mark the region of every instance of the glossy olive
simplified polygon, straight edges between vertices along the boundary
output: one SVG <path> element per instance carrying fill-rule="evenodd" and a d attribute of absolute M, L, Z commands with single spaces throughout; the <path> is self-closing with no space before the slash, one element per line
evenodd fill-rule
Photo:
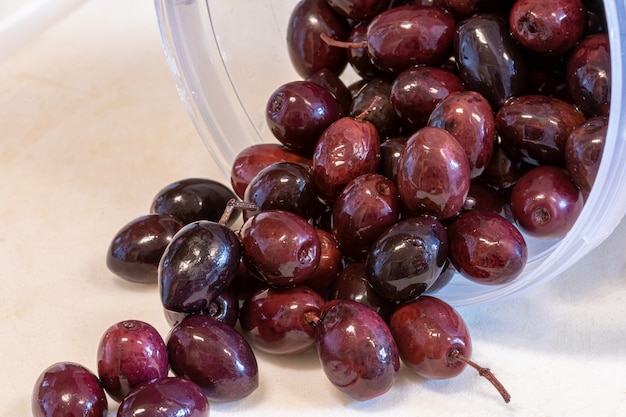
<path fill-rule="evenodd" d="M 299 353 L 312 347 L 315 343 L 315 329 L 314 324 L 320 316 L 325 301 L 319 294 L 304 285 L 290 288 L 264 288 L 250 295 L 243 303 L 240 313 L 240 322 L 242 330 L 252 345 L 262 351 L 273 354 L 281 355 Z"/>
<path fill-rule="evenodd" d="M 172 372 L 177 376 L 189 379 L 201 387 L 210 401 L 225 402 L 239 400 L 249 395 L 257 389 L 259 382 L 258 367 L 255 355 L 245 338 L 232 327 L 216 319 L 206 315 L 189 315 L 171 330 L 166 341 Z"/>
<path fill-rule="evenodd" d="M 300 163 L 306 165 L 310 165 L 310 158 L 303 156 L 283 145 L 276 143 L 258 143 L 245 148 L 238 153 L 233 162 L 230 174 L 230 181 L 234 191 L 238 197 L 244 198 L 245 190 L 251 180 L 264 168 L 276 162 L 286 161 Z"/>
<path fill-rule="evenodd" d="M 268 127 L 278 141 L 289 148 L 305 155 L 310 155 L 319 137 L 326 128 L 337 119 L 343 115 L 341 106 L 333 94 L 327 89 L 319 84 L 310 81 L 298 80 L 281 85 L 271 94 L 266 105 L 265 119 Z"/>
<path fill-rule="evenodd" d="M 291 63 L 296 71 L 304 78 L 320 70 L 326 68 L 340 75 L 347 65 L 347 58 L 345 49 L 329 46 L 319 37 L 322 32 L 334 39 L 345 40 L 349 34 L 350 28 L 347 19 L 334 11 L 325 0 L 300 0 L 294 7 L 288 21 L 287 32 L 287 47 Z"/>
<path fill-rule="evenodd" d="M 426 125 L 430 115 L 438 103 L 452 93 L 465 90 L 463 83 L 459 77 L 453 73 L 442 68 L 426 66 L 416 66 L 403 71 L 395 77 L 391 92 L 391 103 L 404 124 L 412 131 L 419 129 Z"/>
<path fill-rule="evenodd" d="M 170 215 L 154 213 L 137 217 L 126 224 L 113 237 L 106 254 L 106 264 L 109 270 L 119 277 L 131 282 L 150 284 L 156 284 L 158 280 L 158 266 L 163 253 L 173 237 L 184 225 L 181 221 Z"/>
<path fill-rule="evenodd" d="M 293 213 L 281 210 L 268 210 L 259 213 L 249 218 L 242 226 L 240 230 L 240 235 L 243 252 L 243 261 L 246 266 L 255 276 L 268 285 L 283 287 L 298 285 L 306 281 L 313 273 L 319 264 L 321 253 L 320 241 L 314 227 L 303 218 Z"/>
<path fill-rule="evenodd" d="M 337 242 L 331 232 L 318 228 L 315 229 L 319 239 L 321 251 L 320 254 L 320 261 L 314 272 L 306 281 L 306 285 L 320 295 L 325 296 L 329 288 L 343 267 L 342 256 Z"/>
<path fill-rule="evenodd" d="M 364 260 L 368 250 L 377 237 L 389 227 L 396 223 L 400 214 L 400 201 L 395 183 L 380 174 L 365 174 L 356 178 L 347 185 L 334 203 L 331 220 L 332 232 L 338 243 L 343 256 L 356 260 Z"/>
<path fill-rule="evenodd" d="M 498 15 L 485 13 L 474 15 L 458 23 L 453 42 L 455 59 L 459 68 L 459 76 L 464 81 L 466 89 L 476 91 L 485 96 L 497 111 L 507 99 L 525 93 L 528 83 L 528 71 L 524 53 L 511 35 L 506 21 Z"/>
<path fill-rule="evenodd" d="M 199 220 L 219 221 L 229 200 L 236 197 L 234 191 L 218 181 L 205 178 L 186 178 L 169 184 L 160 190 L 153 199 L 150 209 L 151 213 L 168 214 L 178 219 L 184 224 Z M 237 216 L 231 216 L 228 223 L 232 224 L 237 220 Z"/>
<path fill-rule="evenodd" d="M 205 220 L 191 223 L 182 228 L 174 237 L 164 253 L 159 266 L 159 287 L 161 299 L 164 308 L 175 311 L 188 313 L 201 311 L 209 306 L 213 299 L 229 286 L 237 272 L 241 257 L 241 246 L 238 236 L 229 228 L 221 224 Z"/>
<path fill-rule="evenodd" d="M 355 47 L 347 48 L 348 60 L 351 67 L 359 77 L 364 80 L 370 80 L 386 73 L 382 70 L 374 65 L 369 54 L 366 46 Z M 367 41 L 367 34 L 368 22 L 362 22 L 354 26 L 347 40 L 355 45 L 362 44 Z"/>
<path fill-rule="evenodd" d="M 579 106 L 589 116 L 609 115 L 611 96 L 611 54 L 608 34 L 601 33 L 588 36 L 582 40 L 571 53 L 567 66 L 567 75 L 568 89 L 574 103 Z"/>
<path fill-rule="evenodd" d="M 501 107 L 496 116 L 496 127 L 501 139 L 502 146 L 512 155 L 532 165 L 550 165 L 565 166 L 565 145 L 570 132 L 577 126 L 585 121 L 585 116 L 573 105 L 557 98 L 539 95 L 526 95 L 511 99 Z"/>
<path fill-rule="evenodd" d="M 444 226 L 437 220 L 431 217 L 420 216 L 403 219 L 391 227 L 376 240 L 368 253 L 366 260 L 366 271 L 367 277 L 373 288 L 385 298 L 396 301 L 406 301 L 417 297 L 432 285 L 442 271 L 448 255 L 448 239 Z"/>
<path fill-rule="evenodd" d="M 375 65 L 381 69 L 392 74 L 397 74 L 415 65 L 440 65 L 447 60 L 451 53 L 455 25 L 456 21 L 451 15 L 436 7 L 416 5 L 409 5 L 392 8 L 379 14 L 368 25 L 367 37 L 368 51 Z"/>
<path fill-rule="evenodd" d="M 185 317 L 190 314 L 205 314 L 217 319 L 233 327 L 236 325 L 239 314 L 239 297 L 233 283 L 210 302 L 206 308 L 198 312 L 190 313 L 178 312 L 164 309 L 164 315 L 169 325 L 172 327 L 179 323 Z M 255 278 L 254 282 L 259 282 Z"/>
<path fill-rule="evenodd" d="M 516 222 L 524 232 L 536 238 L 552 239 L 564 237 L 575 223 L 583 207 L 583 196 L 579 189 L 574 185 L 565 169 L 553 166 L 541 166 L 532 169 L 523 175 L 512 188 L 510 205 L 512 214 Z"/>
<path fill-rule="evenodd" d="M 442 379 L 451 378 L 460 374 L 466 367 L 465 363 L 451 358 L 450 354 L 455 350 L 466 358 L 470 358 L 472 353 L 472 345 L 467 326 L 460 314 L 452 307 L 440 299 L 430 296 L 422 296 L 417 299 L 400 306 L 391 317 L 390 326 L 391 331 L 398 345 L 399 353 L 404 365 L 417 374 L 430 379 Z"/>
<path fill-rule="evenodd" d="M 260 210 L 248 210 L 243 214 L 246 219 L 262 210 L 278 209 L 292 212 L 304 218 L 310 218 L 314 213 L 317 203 L 317 191 L 309 168 L 293 162 L 277 162 L 263 169 L 251 180 L 244 194 L 244 201 L 255 204 Z"/>
<path fill-rule="evenodd" d="M 210 407 L 208 399 L 200 387 L 190 380 L 179 377 L 167 377 L 147 382 L 135 388 L 121 403 L 117 412 L 117 417 L 139 417 L 143 416 L 158 417 L 209 417 Z"/>
<path fill-rule="evenodd" d="M 588 119 L 583 123 L 572 130 L 566 142 L 565 149 L 566 167 L 574 183 L 585 193 L 589 193 L 595 181 L 602 157 L 608 129 L 608 116 L 596 116 Z"/>
<path fill-rule="evenodd" d="M 99 381 L 97 376 L 84 366 L 73 362 L 58 362 L 45 369 L 36 380 L 33 390 L 31 402 L 33 417 L 79 416 L 84 417 L 106 417 L 108 411 L 106 394 Z"/>
<path fill-rule="evenodd" d="M 121 402 L 128 393 L 136 386 L 151 380 L 166 377 L 169 370 L 168 353 L 162 337 L 153 326 L 143 321 L 130 319 L 116 323 L 108 328 L 102 336 L 97 351 L 97 365 L 98 375 L 105 390 L 115 401 Z"/>
<path fill-rule="evenodd" d="M 360 303 L 349 300 L 332 300 L 324 307 L 321 319 L 316 327 L 316 340 L 318 355 L 325 374 L 333 385 L 352 398 L 363 401 L 377 397 L 389 391 L 397 378 L 400 367 L 400 361 L 396 344 L 386 323 L 374 310 Z"/>
<path fill-rule="evenodd" d="M 408 140 L 408 136 L 394 136 L 396 137 L 391 137 L 382 142 L 380 146 L 381 154 L 379 173 L 384 176 L 397 183 L 398 166 L 402 150 Z"/>
<path fill-rule="evenodd" d="M 513 5 L 509 14 L 509 23 L 513 37 L 524 47 L 540 55 L 557 55 L 565 53 L 574 47 L 584 34 L 587 27 L 587 12 L 582 0 L 517 0 Z"/>
<path fill-rule="evenodd" d="M 389 320 L 391 314 L 395 308 L 395 302 L 384 297 L 374 290 L 367 277 L 365 262 L 355 262 L 347 265 L 339 274 L 330 287 L 328 295 L 328 300 L 341 299 L 356 301 L 363 304 L 371 308 L 379 314 L 385 321 Z"/>
<path fill-rule="evenodd" d="M 370 79 L 363 84 L 355 94 L 350 110 L 350 114 L 355 118 L 369 108 L 371 111 L 366 115 L 365 120 L 373 124 L 382 138 L 399 134 L 402 128 L 402 123 L 391 101 L 392 80 L 387 77 L 378 77 Z M 379 100 L 373 108 L 370 107 L 375 99 Z"/>
<path fill-rule="evenodd" d="M 520 177 L 533 166 L 516 157 L 509 155 L 503 148 L 503 147 L 498 139 L 494 144 L 490 161 L 479 178 L 490 186 L 500 190 L 508 188 L 515 184 Z"/>
<path fill-rule="evenodd" d="M 486 98 L 480 93 L 472 91 L 453 92 L 442 99 L 435 107 L 430 114 L 427 125 L 442 128 L 451 133 L 464 149 L 468 159 L 471 177 L 475 178 L 481 174 L 489 162 L 491 157 L 496 136 L 495 120 L 492 107 Z"/>
<path fill-rule="evenodd" d="M 380 159 L 380 141 L 378 132 L 373 124 L 367 121 L 363 121 L 350 117 L 344 117 L 333 123 L 321 136 L 315 148 L 312 161 L 312 173 L 314 182 L 317 188 L 319 197 L 328 203 L 334 202 L 347 184 L 360 175 L 377 172 Z"/>
<path fill-rule="evenodd" d="M 472 210 L 461 213 L 448 228 L 449 248 L 449 256 L 457 271 L 470 280 L 477 283 L 487 285 L 502 285 L 513 281 L 519 276 L 525 267 L 528 256 L 528 251 L 525 239 L 516 227 L 504 217 L 491 211 L 481 210 Z"/>
<path fill-rule="evenodd" d="M 407 211 L 413 215 L 429 214 L 441 219 L 446 219 L 455 215 L 463 205 L 469 189 L 471 178 L 469 162 L 464 149 L 456 139 L 450 133 L 443 129 L 431 126 L 426 126 L 415 133 L 409 138 L 401 154 L 398 170 L 398 188 L 401 199 Z"/>

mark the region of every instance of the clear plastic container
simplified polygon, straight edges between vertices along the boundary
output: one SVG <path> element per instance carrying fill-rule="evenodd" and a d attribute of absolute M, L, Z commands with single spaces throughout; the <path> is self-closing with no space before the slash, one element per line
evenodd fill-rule
<path fill-rule="evenodd" d="M 264 110 L 267 99 L 276 88 L 286 82 L 300 78 L 292 68 L 285 46 L 287 20 L 297 0 L 266 0 L 262 1 L 240 0 L 154 0 L 166 55 L 181 98 L 202 139 L 219 167 L 228 177 L 232 161 L 243 148 L 256 143 L 276 141 L 265 125 Z M 554 241 L 529 239 L 529 260 L 523 274 L 513 282 L 502 286 L 482 286 L 458 276 L 436 294 L 456 307 L 501 300 L 521 293 L 552 279 L 586 256 L 608 237 L 626 213 L 626 111 L 624 107 L 626 54 L 620 52 L 626 49 L 626 26 L 620 24 L 626 17 L 626 1 L 605 1 L 612 55 L 612 90 L 611 115 L 603 158 L 595 185 L 575 226 L 563 239 Z"/>

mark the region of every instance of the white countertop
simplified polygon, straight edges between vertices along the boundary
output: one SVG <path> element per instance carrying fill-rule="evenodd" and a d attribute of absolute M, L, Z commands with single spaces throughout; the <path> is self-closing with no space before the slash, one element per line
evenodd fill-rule
<path fill-rule="evenodd" d="M 212 163 L 183 108 L 166 65 L 151 0 L 89 0 L 0 64 L 0 177 L 3 189 L 0 198 L 0 416 L 30 416 L 31 389 L 38 375 L 52 363 L 65 360 L 78 362 L 95 371 L 97 345 L 104 330 L 117 321 L 134 317 L 152 323 L 165 336 L 168 330 L 155 287 L 132 285 L 112 275 L 105 266 L 105 252 L 115 232 L 128 221 L 147 212 L 152 198 L 164 184 L 194 175 L 226 180 Z M 512 402 L 505 405 L 490 385 L 469 368 L 454 380 L 428 382 L 402 371 L 396 386 L 385 396 L 363 403 L 351 402 L 327 382 L 313 352 L 283 359 L 259 354 L 260 388 L 248 398 L 236 403 L 212 405 L 212 416 L 242 415 L 267 416 L 361 416 L 372 415 L 421 416 L 624 416 L 626 407 L 626 221 L 622 223 L 604 244 L 552 282 L 508 302 L 460 309 L 473 333 L 474 360 L 492 369 L 511 392 Z"/>

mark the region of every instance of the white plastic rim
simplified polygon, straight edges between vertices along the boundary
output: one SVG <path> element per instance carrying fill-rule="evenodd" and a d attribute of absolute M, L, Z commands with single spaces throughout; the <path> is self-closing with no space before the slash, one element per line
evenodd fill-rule
<path fill-rule="evenodd" d="M 285 43 L 286 22 L 297 0 L 268 0 L 264 1 L 242 0 L 154 0 L 166 56 L 180 96 L 199 134 L 217 165 L 228 179 L 231 165 L 239 152 L 251 144 L 276 141 L 265 126 L 264 115 L 265 104 L 272 91 L 283 83 L 300 78 L 289 64 Z M 626 18 L 626 0 L 604 1 L 612 54 L 611 114 L 603 157 L 594 187 L 577 222 L 567 236 L 557 242 L 528 239 L 529 259 L 523 274 L 511 283 L 499 286 L 479 285 L 457 276 L 436 295 L 457 307 L 499 301 L 521 294 L 556 277 L 577 262 L 581 261 L 610 235 L 626 214 L 626 117 L 624 106 L 626 87 L 624 80 L 626 54 L 619 52 L 626 48 L 626 28 L 619 23 Z"/>

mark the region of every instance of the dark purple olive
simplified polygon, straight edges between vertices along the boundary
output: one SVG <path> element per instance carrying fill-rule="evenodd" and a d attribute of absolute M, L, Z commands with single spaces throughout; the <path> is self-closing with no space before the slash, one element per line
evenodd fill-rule
<path fill-rule="evenodd" d="M 161 299 L 164 308 L 169 310 L 189 313 L 202 311 L 208 307 L 212 300 L 229 286 L 237 272 L 241 258 L 241 246 L 238 236 L 229 228 L 221 224 L 206 220 L 191 223 L 182 228 L 174 237 L 162 257 L 159 268 L 159 287 Z"/>
<path fill-rule="evenodd" d="M 348 61 L 353 70 L 365 81 L 379 77 L 385 73 L 373 63 L 365 45 L 361 47 L 352 47 L 347 49 Z M 365 43 L 367 39 L 367 34 L 368 22 L 362 22 L 354 26 L 346 41 L 356 45 Z"/>
<path fill-rule="evenodd" d="M 471 360 L 472 346 L 470 335 L 466 324 L 462 316 L 451 306 L 442 300 L 432 296 L 422 296 L 417 299 L 400 306 L 394 313 L 389 326 L 397 344 L 402 361 L 410 370 L 427 379 L 447 379 L 457 376 L 469 365 L 478 371 L 479 375 L 484 377 L 495 387 L 506 403 L 510 402 L 511 397 L 506 389 L 489 369 L 481 366 Z"/>
<path fill-rule="evenodd" d="M 423 295 L 431 295 L 435 294 L 446 286 L 454 277 L 457 272 L 453 265 L 448 258 L 441 273 L 439 275 L 427 290 L 424 291 Z"/>
<path fill-rule="evenodd" d="M 605 142 L 608 128 L 608 116 L 596 116 L 588 119 L 583 123 L 572 130 L 566 142 L 565 149 L 566 167 L 574 183 L 585 193 L 589 193 L 595 181 L 602 157 Z"/>
<path fill-rule="evenodd" d="M 240 313 L 240 322 L 243 333 L 254 347 L 268 353 L 282 355 L 302 352 L 312 347 L 315 343 L 315 323 L 320 316 L 322 308 L 325 302 L 321 296 L 306 286 L 297 286 L 292 288 L 282 289 L 264 288 L 252 294 L 244 301 Z"/>
<path fill-rule="evenodd" d="M 52 365 L 42 372 L 35 383 L 31 401 L 33 417 L 79 416 L 84 417 L 106 417 L 108 410 L 106 394 L 95 374 L 85 367 L 79 364 L 70 362 L 59 362 Z"/>
<path fill-rule="evenodd" d="M 325 0 L 301 0 L 295 5 L 289 18 L 287 29 L 287 46 L 290 59 L 295 70 L 304 78 L 320 70 L 325 68 L 339 74 L 347 67 L 347 58 L 345 49 L 329 46 L 319 37 L 322 32 L 334 39 L 345 40 L 350 32 L 350 27 L 346 18 L 335 12 Z"/>
<path fill-rule="evenodd" d="M 467 90 L 477 91 L 487 98 L 495 110 L 499 109 L 509 98 L 523 94 L 528 86 L 528 72 L 523 52 L 510 33 L 507 22 L 497 14 L 477 14 L 462 21 L 457 26 L 453 42 L 455 59 L 459 68 L 459 76 L 464 82 Z"/>
<path fill-rule="evenodd" d="M 201 388 L 193 382 L 187 379 L 179 377 L 167 377 L 144 383 L 132 390 L 128 396 L 121 403 L 117 412 L 117 417 L 140 417 L 144 416 L 157 417 L 209 417 L 210 404 Z"/>
<path fill-rule="evenodd" d="M 509 14 L 509 23 L 512 35 L 525 48 L 540 55 L 556 55 L 563 54 L 572 49 L 584 34 L 587 27 L 587 12 L 582 0 L 517 0 L 513 5 Z"/>
<path fill-rule="evenodd" d="M 244 194 L 244 201 L 255 204 L 260 210 L 249 210 L 244 213 L 244 218 L 246 219 L 262 210 L 278 209 L 292 212 L 306 219 L 312 217 L 318 204 L 316 188 L 309 168 L 293 162 L 277 162 L 261 170 L 250 182 Z"/>
<path fill-rule="evenodd" d="M 281 210 L 268 210 L 259 213 L 249 218 L 242 226 L 239 232 L 243 250 L 243 261 L 247 269 L 267 285 L 281 287 L 294 286 L 305 282 L 313 273 L 319 264 L 321 253 L 320 242 L 315 228 L 303 218 L 293 213 Z"/>
<path fill-rule="evenodd" d="M 341 391 L 357 400 L 368 400 L 379 396 L 389 391 L 397 378 L 400 366 L 400 362 L 396 344 L 387 325 L 375 311 L 360 303 L 349 300 L 333 300 L 326 304 L 316 328 L 316 338 L 318 354 L 323 369 L 330 382 Z"/>
<path fill-rule="evenodd" d="M 335 73 L 325 68 L 324 68 L 307 77 L 305 81 L 313 82 L 327 89 L 335 98 L 341 107 L 343 114 L 349 114 L 349 111 L 352 100 L 352 96 L 348 88 L 342 79 Z"/>
<path fill-rule="evenodd" d="M 376 240 L 368 253 L 366 261 L 366 269 L 367 277 L 373 288 L 385 298 L 396 301 L 406 301 L 417 297 L 430 287 L 441 273 L 448 255 L 448 240 L 445 228 L 439 221 L 431 217 L 420 216 L 403 219 L 391 227 Z"/>
<path fill-rule="evenodd" d="M 481 4 L 487 2 L 484 0 L 431 0 L 432 4 L 445 10 L 449 12 L 458 19 L 466 18 L 476 13 L 480 10 Z"/>
<path fill-rule="evenodd" d="M 509 155 L 503 148 L 499 140 L 494 143 L 492 154 L 489 163 L 479 178 L 490 186 L 500 190 L 508 188 L 515 184 L 520 177 L 533 166 L 516 157 Z"/>
<path fill-rule="evenodd" d="M 304 165 L 310 165 L 310 158 L 301 155 L 285 146 L 278 143 L 258 143 L 244 148 L 235 158 L 232 165 L 230 176 L 231 185 L 238 197 L 243 198 L 246 188 L 251 180 L 255 176 L 264 168 L 276 162 L 286 161 L 300 163 Z"/>
<path fill-rule="evenodd" d="M 266 105 L 265 118 L 268 126 L 274 137 L 285 146 L 304 155 L 310 155 L 319 137 L 328 126 L 343 115 L 341 105 L 328 89 L 314 82 L 298 80 L 286 83 L 276 89 L 271 95 Z"/>
<path fill-rule="evenodd" d="M 316 228 L 320 244 L 321 251 L 319 264 L 311 276 L 305 282 L 307 286 L 324 297 L 332 283 L 343 268 L 343 258 L 337 241 L 330 231 Z"/>
<path fill-rule="evenodd" d="M 242 261 L 235 277 L 232 284 L 231 284 L 235 291 L 239 300 L 242 301 L 253 292 L 266 286 L 263 282 L 256 277 L 250 270 L 248 270 L 243 261 Z"/>
<path fill-rule="evenodd" d="M 529 55 L 529 86 L 526 94 L 536 94 L 554 97 L 568 102 L 572 102 L 568 91 L 566 71 L 567 61 L 568 54 L 551 57 L 537 56 Z"/>
<path fill-rule="evenodd" d="M 404 365 L 417 374 L 429 379 L 445 379 L 454 377 L 460 374 L 466 367 L 466 363 L 454 359 L 450 356 L 452 352 L 456 351 L 466 358 L 471 358 L 472 352 L 472 343 L 466 323 L 456 310 L 440 299 L 430 296 L 422 296 L 417 299 L 409 302 L 399 307 L 392 316 L 390 324 L 391 331 L 398 345 L 399 353 Z"/>
<path fill-rule="evenodd" d="M 451 54 L 454 32 L 456 21 L 451 15 L 436 7 L 416 5 L 409 5 L 392 8 L 381 13 L 369 22 L 367 34 L 367 44 L 368 52 L 374 64 L 382 70 L 392 74 L 397 74 L 415 65 L 425 65 L 438 66 L 445 62 Z"/>
<path fill-rule="evenodd" d="M 106 262 L 108 269 L 116 275 L 130 282 L 153 284 L 158 283 L 158 266 L 161 258 L 167 246 L 175 234 L 182 228 L 184 224 L 169 214 L 155 214 L 142 215 L 132 220 L 118 231 L 111 242 L 107 251 Z"/>
<path fill-rule="evenodd" d="M 328 203 L 334 202 L 346 185 L 359 176 L 364 174 L 377 172 L 380 159 L 380 141 L 378 132 L 373 124 L 359 117 L 344 117 L 333 123 L 322 135 L 316 145 L 312 161 L 313 172 L 312 170 L 313 179 L 318 191 L 318 196 Z"/>
<path fill-rule="evenodd" d="M 218 181 L 202 178 L 189 178 L 174 182 L 161 189 L 153 199 L 150 209 L 151 213 L 169 214 L 185 224 L 200 220 L 219 221 L 229 200 L 236 198 L 234 191 Z M 234 224 L 238 217 L 231 216 L 227 225 Z"/>
<path fill-rule="evenodd" d="M 499 285 L 511 282 L 519 276 L 525 267 L 528 256 L 526 241 L 517 228 L 510 222 L 499 214 L 483 210 L 472 210 L 461 213 L 448 228 L 449 250 L 449 256 L 457 271 L 467 278 L 476 283 L 488 285 Z"/>
<path fill-rule="evenodd" d="M 97 361 L 98 375 L 105 390 L 115 401 L 120 402 L 136 386 L 150 380 L 166 377 L 169 370 L 168 354 L 164 340 L 155 328 L 150 324 L 137 320 L 125 320 L 110 326 L 104 333 L 99 343 L 97 353 Z"/>
<path fill-rule="evenodd" d="M 446 219 L 452 217 L 463 207 L 469 188 L 471 180 L 470 167 L 465 151 L 458 141 L 447 131 L 438 127 L 427 126 L 414 133 L 408 140 L 402 152 L 399 163 L 397 180 L 400 197 L 407 211 L 411 214 L 416 215 L 429 214 L 441 219 Z"/>
<path fill-rule="evenodd" d="M 478 210 L 485 210 L 504 216 L 505 214 L 505 203 L 500 193 L 494 188 L 487 184 L 479 178 L 471 182 L 468 194 L 463 207 L 461 211 Z"/>
<path fill-rule="evenodd" d="M 178 312 L 164 309 L 164 314 L 168 324 L 172 327 L 179 323 L 185 317 L 189 314 L 205 314 L 217 319 L 233 327 L 236 325 L 239 314 L 239 298 L 233 282 L 230 286 L 211 301 L 207 308 L 198 312 L 190 313 Z M 254 281 L 259 282 L 255 278 Z"/>
<path fill-rule="evenodd" d="M 357 261 L 364 260 L 368 250 L 375 239 L 398 220 L 400 213 L 400 201 L 395 183 L 381 174 L 363 174 L 356 178 L 347 185 L 334 203 L 331 220 L 333 234 L 338 242 L 342 255 Z"/>
<path fill-rule="evenodd" d="M 532 169 L 521 177 L 512 189 L 510 205 L 513 217 L 522 230 L 533 237 L 549 239 L 562 237 L 571 229 L 582 210 L 583 204 L 583 196 L 579 189 L 574 185 L 566 171 L 560 167 L 548 166 L 541 166 Z"/>
<path fill-rule="evenodd" d="M 496 115 L 496 128 L 500 136 L 503 148 L 511 155 L 532 165 L 550 165 L 565 166 L 565 145 L 570 132 L 577 126 L 585 121 L 585 117 L 574 105 L 553 97 L 538 95 L 526 95 L 511 99 L 502 106 Z"/>
<path fill-rule="evenodd" d="M 438 127 L 446 130 L 454 136 L 464 149 L 468 159 L 472 178 L 478 177 L 484 170 L 490 161 L 496 136 L 495 120 L 492 108 L 487 99 L 480 93 L 473 91 L 458 91 L 450 94 L 441 100 L 430 113 L 427 124 L 431 126 Z"/>
<path fill-rule="evenodd" d="M 408 136 L 397 136 L 395 137 L 391 137 L 382 142 L 380 146 L 381 154 L 379 169 L 379 173 L 384 176 L 397 183 L 398 166 L 402 149 L 408 140 Z"/>
<path fill-rule="evenodd" d="M 368 110 L 364 120 L 373 124 L 376 128 L 380 137 L 386 137 L 399 134 L 402 129 L 402 123 L 391 102 L 391 98 L 392 80 L 385 77 L 377 77 L 369 80 L 358 90 L 354 97 L 350 110 L 350 114 L 355 117 Z M 378 100 L 374 107 L 370 107 L 375 99 Z"/>
<path fill-rule="evenodd" d="M 170 359 L 171 369 L 175 375 L 189 379 L 201 387 L 210 401 L 225 402 L 239 400 L 251 394 L 258 386 L 259 381 L 257 361 L 250 346 L 243 336 L 230 326 L 216 319 L 206 315 L 189 315 L 170 331 L 166 343 Z"/>
<path fill-rule="evenodd" d="M 422 65 L 410 68 L 397 75 L 393 82 L 391 92 L 391 101 L 403 124 L 411 131 L 418 130 L 426 125 L 431 114 L 439 102 L 452 93 L 465 90 L 464 86 L 461 80 L 456 74 L 441 68 Z"/>
<path fill-rule="evenodd" d="M 586 34 L 589 35 L 599 33 L 608 33 L 608 26 L 606 18 L 606 14 L 604 8 L 604 2 L 601 0 L 597 1 L 593 0 L 585 0 L 584 2 L 587 8 L 587 21 Z M 594 3 L 593 5 L 590 3 Z"/>
<path fill-rule="evenodd" d="M 356 301 L 369 307 L 375 311 L 387 322 L 396 305 L 393 301 L 385 298 L 375 291 L 367 278 L 365 262 L 356 262 L 348 265 L 341 271 L 330 287 L 328 295 L 328 300 L 340 299 Z"/>
<path fill-rule="evenodd" d="M 566 72 L 569 92 L 573 102 L 577 105 L 589 116 L 609 115 L 611 96 L 611 54 L 608 33 L 596 34 L 585 37 L 572 51 L 569 58 Z"/>

